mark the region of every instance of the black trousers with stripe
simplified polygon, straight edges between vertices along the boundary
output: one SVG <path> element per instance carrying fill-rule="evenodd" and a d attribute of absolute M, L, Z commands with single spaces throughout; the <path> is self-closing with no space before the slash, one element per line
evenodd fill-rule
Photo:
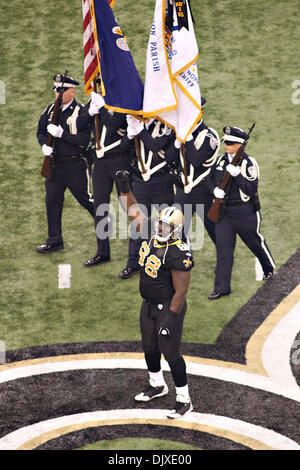
<path fill-rule="evenodd" d="M 210 238 L 215 245 L 216 240 L 215 237 L 215 224 L 207 217 L 207 213 L 211 206 L 213 201 L 213 197 L 210 193 L 205 183 L 204 182 L 192 189 L 190 193 L 185 193 L 182 188 L 177 188 L 176 194 L 174 200 L 174 204 L 181 209 L 184 215 L 184 230 L 182 236 L 183 241 L 186 241 L 186 237 L 189 231 L 192 220 L 193 214 L 196 212 L 202 220 L 205 228 Z M 188 211 L 186 209 L 188 204 L 192 210 Z M 202 204 L 203 210 L 203 214 L 200 210 Z"/>
<path fill-rule="evenodd" d="M 117 195 L 120 196 L 120 192 L 116 178 L 116 172 L 119 170 L 125 169 L 129 170 L 129 166 L 125 162 L 125 157 L 120 152 L 118 155 L 105 158 L 96 158 L 94 163 L 93 172 L 93 189 L 94 201 L 95 225 L 97 240 L 97 251 L 96 255 L 110 257 L 110 242 L 109 238 L 111 225 L 113 221 L 109 219 L 109 213 L 108 209 L 114 184 L 116 187 Z"/>
<path fill-rule="evenodd" d="M 214 291 L 221 293 L 231 293 L 231 281 L 232 269 L 234 261 L 234 253 L 236 242 L 236 236 L 238 235 L 259 261 L 263 270 L 264 274 L 274 271 L 275 264 L 272 256 L 264 238 L 260 232 L 261 217 L 259 212 L 253 212 L 252 204 L 249 202 L 241 205 L 233 206 L 227 206 L 219 222 L 215 225 L 217 254 L 217 262 L 214 286 Z"/>
<path fill-rule="evenodd" d="M 70 163 L 60 163 L 55 166 L 52 173 L 52 179 L 49 181 L 45 179 L 46 199 L 46 205 L 48 225 L 48 243 L 63 243 L 62 228 L 62 216 L 64 201 L 64 194 L 66 189 L 68 188 L 77 201 L 94 217 L 94 209 L 93 204 L 88 193 L 87 166 L 85 161 L 79 158 Z"/>

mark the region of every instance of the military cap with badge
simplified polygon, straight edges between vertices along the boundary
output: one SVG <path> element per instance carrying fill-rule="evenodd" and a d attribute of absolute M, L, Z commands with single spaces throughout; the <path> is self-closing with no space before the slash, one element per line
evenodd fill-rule
<path fill-rule="evenodd" d="M 69 76 L 61 74 L 55 74 L 53 78 L 54 81 L 53 86 L 53 90 L 58 92 L 61 91 L 65 91 L 69 88 L 74 88 L 79 85 L 79 82 L 73 78 Z"/>
<path fill-rule="evenodd" d="M 224 134 L 221 140 L 225 143 L 228 144 L 240 143 L 244 143 L 245 140 L 248 140 L 249 136 L 243 129 L 236 127 L 231 126 L 227 126 L 223 128 L 223 130 Z"/>

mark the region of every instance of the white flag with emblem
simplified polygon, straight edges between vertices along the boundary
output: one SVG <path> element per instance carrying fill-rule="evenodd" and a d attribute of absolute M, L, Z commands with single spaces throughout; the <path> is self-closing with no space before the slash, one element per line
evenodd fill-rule
<path fill-rule="evenodd" d="M 197 60 L 199 56 L 198 47 L 194 31 L 192 17 L 188 1 L 184 0 L 180 2 L 173 0 L 156 0 L 155 11 L 148 44 L 143 105 L 143 116 L 148 117 L 157 117 L 174 129 L 178 140 L 185 142 L 186 138 L 200 119 L 202 115 L 201 102 L 201 96 L 198 79 Z M 178 26 L 178 18 L 180 14 L 181 5 L 184 6 L 188 29 L 183 25 Z M 173 8 L 172 16 L 173 20 L 170 26 L 170 12 Z"/>

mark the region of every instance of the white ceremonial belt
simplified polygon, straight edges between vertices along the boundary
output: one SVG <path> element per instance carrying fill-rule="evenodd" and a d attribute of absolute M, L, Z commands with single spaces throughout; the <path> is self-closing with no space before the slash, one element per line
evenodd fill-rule
<path fill-rule="evenodd" d="M 216 149 L 213 155 L 205 161 L 202 165 L 204 167 L 210 167 L 206 171 L 201 174 L 194 180 L 194 169 L 193 165 L 190 165 L 190 172 L 188 176 L 187 174 L 187 179 L 188 183 L 186 185 L 184 174 L 180 175 L 184 186 L 184 193 L 190 193 L 192 189 L 200 183 L 210 172 L 211 168 L 216 161 L 220 146 L 220 140 L 217 132 L 213 128 L 213 130 L 216 135 L 216 137 L 212 134 L 206 129 L 199 133 L 194 144 L 196 149 L 199 150 L 203 144 L 204 140 L 206 136 L 217 138 L 217 144 Z M 184 162 L 182 153 L 182 149 L 180 149 L 180 159 L 182 167 L 184 168 Z"/>
<path fill-rule="evenodd" d="M 150 178 L 152 174 L 153 174 L 166 165 L 166 162 L 161 162 L 161 163 L 157 165 L 154 167 L 150 168 L 145 165 L 146 172 L 144 174 L 140 168 L 141 174 L 144 181 L 148 181 Z"/>
<path fill-rule="evenodd" d="M 184 185 L 184 192 L 187 193 L 191 192 L 191 190 L 201 182 L 210 172 L 210 168 L 200 175 L 194 180 L 189 181 L 189 176 L 188 179 L 188 184 L 185 184 L 184 174 L 183 176 L 182 174 L 182 181 Z"/>
<path fill-rule="evenodd" d="M 152 161 L 153 157 L 153 152 L 149 151 L 147 160 L 146 162 L 145 148 L 143 143 L 141 140 L 141 147 L 140 145 L 141 151 L 141 160 L 142 160 L 145 172 L 143 172 L 143 169 L 141 164 L 138 160 L 138 166 L 144 181 L 149 181 L 150 178 L 152 174 L 153 174 L 166 165 L 166 162 L 164 161 L 156 165 L 151 168 Z"/>
<path fill-rule="evenodd" d="M 115 147 L 116 147 L 121 143 L 121 139 L 105 147 L 101 147 L 98 151 L 97 149 L 96 152 L 97 158 L 102 158 L 106 152 L 110 150 Z"/>

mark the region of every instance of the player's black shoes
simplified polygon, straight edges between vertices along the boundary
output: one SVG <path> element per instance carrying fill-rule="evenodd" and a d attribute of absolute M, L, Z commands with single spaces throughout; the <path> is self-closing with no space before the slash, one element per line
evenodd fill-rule
<path fill-rule="evenodd" d="M 158 387 L 154 387 L 150 385 L 147 386 L 144 391 L 139 394 L 135 396 L 135 400 L 144 402 L 152 400 L 152 399 L 160 397 L 166 395 L 168 392 L 168 388 L 167 383 L 163 385 Z"/>
<path fill-rule="evenodd" d="M 176 400 L 174 407 L 167 415 L 168 418 L 173 419 L 179 418 L 185 415 L 194 409 L 193 408 L 191 401 L 184 403 Z"/>
<path fill-rule="evenodd" d="M 161 386 L 155 387 L 150 384 L 146 387 L 144 391 L 139 394 L 135 396 L 135 400 L 141 402 L 147 402 L 155 398 L 164 396 L 168 394 L 168 387 L 166 383 Z M 167 414 L 167 418 L 173 419 L 180 418 L 188 413 L 193 410 L 193 406 L 189 398 L 187 402 L 187 398 L 181 399 L 181 395 L 177 395 L 175 404 L 173 409 L 170 410 Z"/>

